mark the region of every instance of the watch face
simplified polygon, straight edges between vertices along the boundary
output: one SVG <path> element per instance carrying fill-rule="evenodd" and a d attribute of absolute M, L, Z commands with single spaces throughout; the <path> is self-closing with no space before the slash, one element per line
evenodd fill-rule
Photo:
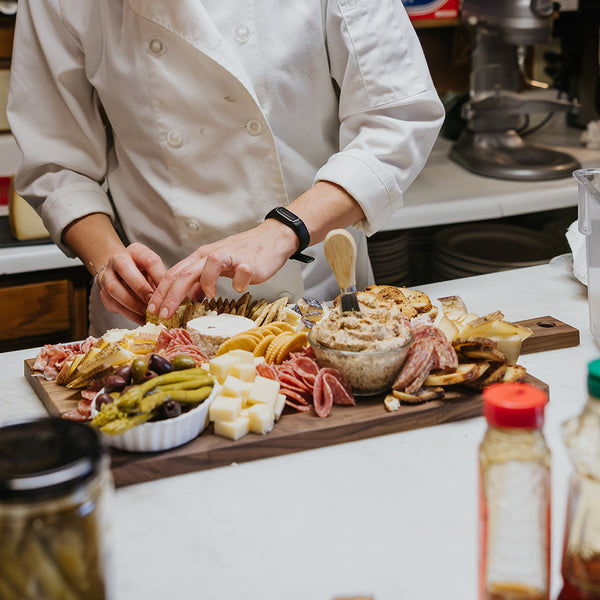
<path fill-rule="evenodd" d="M 298 217 L 290 211 L 284 207 L 280 207 L 276 210 L 287 219 L 293 222 L 298 220 Z"/>

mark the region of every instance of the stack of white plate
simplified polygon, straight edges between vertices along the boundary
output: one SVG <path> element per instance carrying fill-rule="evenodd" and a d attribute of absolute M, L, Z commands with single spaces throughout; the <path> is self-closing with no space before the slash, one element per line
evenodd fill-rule
<path fill-rule="evenodd" d="M 395 231 L 380 232 L 368 238 L 368 249 L 376 284 L 383 285 L 409 285 L 411 281 L 410 256 L 409 244 L 410 232 L 403 230 L 393 230 Z"/>
<path fill-rule="evenodd" d="M 434 235 L 431 266 L 437 279 L 442 280 L 465 277 L 499 271 L 542 264 L 546 263 L 560 252 L 553 236 L 545 233 L 523 227 L 500 223 L 477 223 L 472 223 L 445 228 Z"/>

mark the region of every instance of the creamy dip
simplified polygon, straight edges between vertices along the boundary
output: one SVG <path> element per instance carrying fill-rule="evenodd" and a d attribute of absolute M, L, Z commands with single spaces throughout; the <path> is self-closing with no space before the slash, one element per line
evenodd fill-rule
<path fill-rule="evenodd" d="M 357 352 L 378 352 L 390 350 L 404 346 L 410 340 L 411 334 L 405 318 L 397 309 L 390 307 L 367 308 L 361 306 L 361 312 L 342 312 L 338 309 L 333 309 L 314 325 L 311 332 L 312 339 L 323 346 L 339 350 Z"/>

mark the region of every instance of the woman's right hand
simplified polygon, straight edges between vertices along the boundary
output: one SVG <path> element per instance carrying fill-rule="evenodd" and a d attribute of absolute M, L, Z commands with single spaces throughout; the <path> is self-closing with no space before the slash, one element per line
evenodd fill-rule
<path fill-rule="evenodd" d="M 158 255 L 145 246 L 139 243 L 133 243 L 112 255 L 96 275 L 95 279 L 100 291 L 100 296 L 104 306 L 110 312 L 120 314 L 141 325 L 146 323 L 146 309 L 148 302 L 166 271 L 162 261 Z"/>

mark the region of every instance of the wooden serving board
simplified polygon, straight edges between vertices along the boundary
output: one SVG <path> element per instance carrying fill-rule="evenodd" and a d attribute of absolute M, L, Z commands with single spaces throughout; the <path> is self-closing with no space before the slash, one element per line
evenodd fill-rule
<path fill-rule="evenodd" d="M 300 413 L 288 407 L 273 430 L 265 436 L 250 434 L 235 442 L 213 435 L 210 427 L 196 439 L 178 448 L 156 453 L 133 453 L 112 449 L 111 465 L 116 486 L 123 486 L 180 474 L 263 458 L 275 456 L 409 430 L 480 416 L 482 412 L 482 394 L 459 386 L 455 389 L 449 388 L 444 399 L 413 406 L 401 406 L 398 411 L 389 412 L 384 408 L 383 395 L 357 399 L 357 406 L 335 406 L 327 418 L 319 418 L 314 412 Z M 59 416 L 76 405 L 80 398 L 79 392 L 43 379 L 32 371 L 33 358 L 25 361 L 25 377 L 51 415 Z M 576 340 L 569 326 L 549 316 L 538 319 L 531 319 L 532 323 L 554 323 L 548 326 L 536 325 L 532 338 L 540 336 L 540 341 L 530 345 L 530 352 L 560 348 L 579 344 L 578 331 Z M 548 392 L 548 385 L 528 374 L 525 381 Z M 549 333 L 557 331 L 559 335 Z"/>

